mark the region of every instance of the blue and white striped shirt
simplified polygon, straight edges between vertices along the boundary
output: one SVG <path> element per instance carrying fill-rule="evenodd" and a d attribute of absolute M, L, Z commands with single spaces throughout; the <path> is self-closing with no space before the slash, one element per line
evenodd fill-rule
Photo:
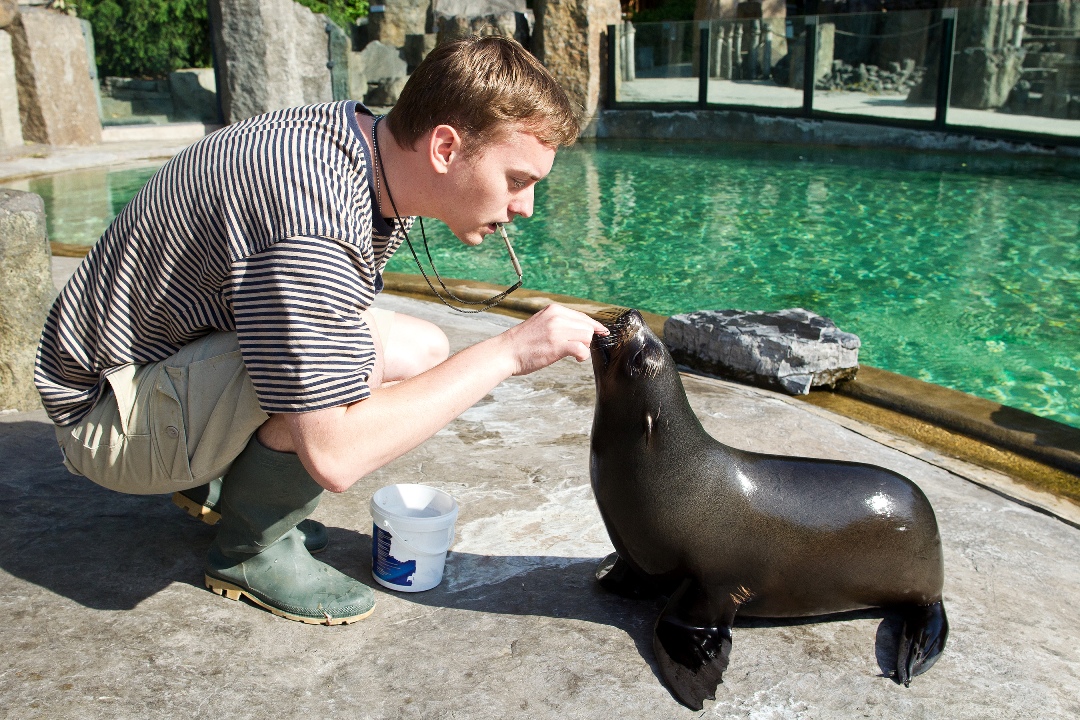
<path fill-rule="evenodd" d="M 372 207 L 370 162 L 354 113 L 369 111 L 353 101 L 286 109 L 255 117 L 219 130 L 186 149 L 161 168 L 111 224 L 59 296 L 48 315 L 37 357 L 35 381 L 51 419 L 61 426 L 78 422 L 101 396 L 108 373 L 122 366 L 163 360 L 187 344 L 214 331 L 237 331 L 244 361 L 264 410 L 269 413 L 308 411 L 352 403 L 369 397 L 368 378 L 376 358 L 370 330 L 359 316 L 382 288 L 381 272 L 413 220 L 392 230 Z"/>

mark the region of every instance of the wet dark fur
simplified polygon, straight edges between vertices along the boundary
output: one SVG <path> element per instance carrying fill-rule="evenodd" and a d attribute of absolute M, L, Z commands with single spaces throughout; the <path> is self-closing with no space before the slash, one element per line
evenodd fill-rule
<path fill-rule="evenodd" d="M 943 568 L 940 539 L 933 509 L 917 485 L 893 471 L 867 464 L 751 453 L 724 446 L 706 433 L 689 406 L 677 370 L 666 349 L 634 310 L 606 322 L 611 335 L 594 338 L 592 349 L 597 395 L 591 446 L 591 477 L 598 505 L 616 552 L 602 563 L 596 574 L 604 588 L 629 597 L 669 596 L 668 603 L 656 623 L 653 645 L 663 678 L 678 700 L 700 710 L 704 698 L 712 698 L 728 662 L 734 614 L 762 617 L 806 617 L 870 607 L 896 608 L 904 617 L 898 652 L 897 679 L 905 685 L 933 665 L 943 649 L 949 628 L 941 601 Z"/>

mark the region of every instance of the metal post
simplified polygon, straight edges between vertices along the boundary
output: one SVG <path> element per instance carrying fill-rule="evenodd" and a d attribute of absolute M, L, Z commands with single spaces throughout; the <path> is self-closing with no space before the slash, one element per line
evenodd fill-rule
<path fill-rule="evenodd" d="M 946 124 L 947 111 L 951 94 L 952 72 L 952 64 L 955 47 L 956 8 L 946 8 L 941 11 L 942 23 L 942 37 L 940 58 L 937 82 L 936 111 L 934 125 L 940 128 L 944 128 Z"/>
<path fill-rule="evenodd" d="M 805 48 L 803 68 L 804 72 L 804 92 L 803 113 L 808 116 L 812 114 L 814 89 L 816 72 L 817 38 L 818 30 L 818 16 L 808 16 L 804 18 L 805 24 Z"/>
<path fill-rule="evenodd" d="M 699 32 L 699 74 L 698 105 L 702 108 L 706 107 L 707 103 L 709 74 L 710 47 L 710 31 L 708 23 L 703 23 Z"/>

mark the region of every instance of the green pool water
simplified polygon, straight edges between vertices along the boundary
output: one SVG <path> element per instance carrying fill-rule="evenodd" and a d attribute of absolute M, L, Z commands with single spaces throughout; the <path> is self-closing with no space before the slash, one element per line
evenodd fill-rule
<path fill-rule="evenodd" d="M 693 143 L 603 142 L 560 151 L 550 178 L 537 187 L 535 216 L 507 226 L 524 269 L 526 287 L 621 304 L 665 314 L 720 308 L 767 309 L 802 307 L 826 316 L 862 338 L 861 362 L 971 393 L 1080 428 L 1080 163 L 1056 160 Z M 88 202 L 53 179 L 32 180 L 29 188 L 47 198 L 52 240 L 89 243 L 153 171 L 146 169 L 105 174 L 91 212 L 70 212 L 60 207 Z M 491 239 L 479 248 L 465 248 L 439 223 L 427 222 L 428 236 L 440 274 L 509 284 L 512 272 L 501 243 Z M 392 271 L 418 272 L 406 247 L 388 266 Z"/>

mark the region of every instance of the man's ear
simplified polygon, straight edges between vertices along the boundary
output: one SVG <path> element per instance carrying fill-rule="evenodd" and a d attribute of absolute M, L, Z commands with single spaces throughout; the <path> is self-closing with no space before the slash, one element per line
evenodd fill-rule
<path fill-rule="evenodd" d="M 454 128 L 448 125 L 438 125 L 431 132 L 429 143 L 429 159 L 436 173 L 441 174 L 448 172 L 450 164 L 459 157 L 461 150 L 461 137 Z"/>

